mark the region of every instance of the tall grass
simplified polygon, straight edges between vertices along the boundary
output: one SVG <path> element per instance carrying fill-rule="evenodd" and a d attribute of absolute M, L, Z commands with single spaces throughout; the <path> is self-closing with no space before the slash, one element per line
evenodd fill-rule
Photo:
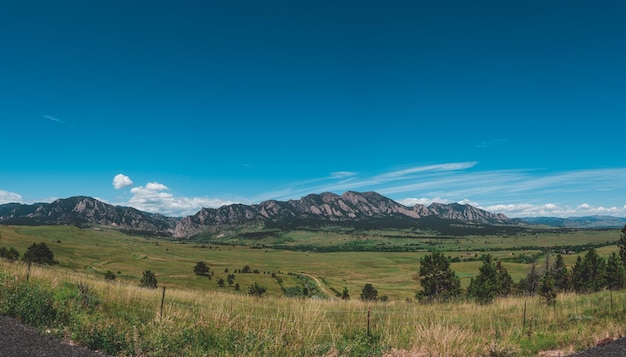
<path fill-rule="evenodd" d="M 615 337 L 624 335 L 626 328 L 623 322 L 626 315 L 626 292 L 603 292 L 591 295 L 559 294 L 556 307 L 545 307 L 538 299 L 519 297 L 500 299 L 489 305 L 478 305 L 468 302 L 425 305 L 406 301 L 395 301 L 384 303 L 367 303 L 355 300 L 345 301 L 269 297 L 257 298 L 220 292 L 173 288 L 165 289 L 165 300 L 161 311 L 163 289 L 150 290 L 122 282 L 108 282 L 98 276 L 71 272 L 62 268 L 33 266 L 26 282 L 28 272 L 25 264 L 0 261 L 0 311 L 30 322 L 31 315 L 12 312 L 13 294 L 26 286 L 33 286 L 41 294 L 53 296 L 54 321 L 46 321 L 40 328 L 52 334 L 110 354 L 129 356 L 278 356 L 366 356 L 370 355 L 427 356 L 531 356 L 546 350 L 572 351 L 582 349 L 607 336 Z"/>

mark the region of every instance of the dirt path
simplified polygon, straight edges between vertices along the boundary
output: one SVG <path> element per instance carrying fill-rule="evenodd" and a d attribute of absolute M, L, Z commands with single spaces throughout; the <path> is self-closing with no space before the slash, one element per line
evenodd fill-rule
<path fill-rule="evenodd" d="M 4 316 L 0 316 L 0 357 L 101 357 L 105 357 L 105 355 L 79 346 L 75 346 L 51 337 L 42 335 L 34 329 L 25 326 L 21 324 L 15 319 Z"/>
<path fill-rule="evenodd" d="M 314 281 L 321 291 L 331 299 L 336 300 L 338 299 L 332 291 L 317 277 L 313 275 L 306 273 L 300 273 L 300 275 L 306 276 Z"/>

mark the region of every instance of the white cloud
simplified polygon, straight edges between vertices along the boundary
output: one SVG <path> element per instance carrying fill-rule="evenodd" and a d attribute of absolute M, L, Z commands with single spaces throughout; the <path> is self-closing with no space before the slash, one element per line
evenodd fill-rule
<path fill-rule="evenodd" d="M 459 163 L 450 163 L 440 164 L 421 166 L 400 170 L 390 172 L 379 175 L 374 177 L 375 180 L 386 182 L 391 181 L 399 180 L 404 178 L 405 176 L 416 173 L 433 172 L 439 172 L 458 171 L 467 169 L 475 166 L 478 162 L 461 162 Z"/>
<path fill-rule="evenodd" d="M 395 201 L 405 206 L 410 207 L 414 206 L 419 204 L 427 206 L 433 203 L 445 203 L 443 204 L 449 203 L 449 201 L 445 199 L 438 197 L 436 198 L 408 198 L 397 200 Z"/>
<path fill-rule="evenodd" d="M 53 116 L 44 115 L 44 119 L 45 118 L 58 123 L 64 124 L 64 122 L 59 119 L 52 117 Z"/>
<path fill-rule="evenodd" d="M 468 199 L 464 199 L 460 201 L 457 203 L 464 205 L 469 205 L 474 207 L 478 207 L 480 206 L 479 203 L 472 201 Z"/>
<path fill-rule="evenodd" d="M 357 175 L 357 173 L 356 172 L 344 171 L 340 171 L 336 172 L 332 172 L 330 178 L 333 179 L 344 179 L 352 177 Z"/>
<path fill-rule="evenodd" d="M 125 175 L 120 173 L 120 174 L 116 175 L 113 180 L 113 184 L 114 188 L 119 190 L 120 189 L 131 186 L 133 182 L 129 177 Z"/>
<path fill-rule="evenodd" d="M 134 187 L 130 191 L 132 195 L 128 202 L 129 205 L 140 210 L 153 213 L 159 213 L 168 216 L 183 216 L 195 214 L 202 208 L 216 208 L 221 206 L 235 203 L 235 202 L 212 198 L 202 197 L 186 197 L 182 196 L 178 197 L 172 194 L 167 186 L 157 182 L 151 182 L 143 186 Z"/>
<path fill-rule="evenodd" d="M 0 190 L 0 204 L 9 203 L 18 203 L 22 202 L 22 196 L 16 193 Z"/>
<path fill-rule="evenodd" d="M 510 217 L 526 217 L 545 216 L 566 218 L 567 217 L 575 217 L 599 215 L 626 216 L 626 204 L 623 208 L 613 207 L 609 207 L 595 206 L 585 203 L 573 207 L 568 205 L 563 205 L 551 203 L 541 204 L 535 204 L 523 203 L 521 204 L 495 205 L 480 208 L 491 212 L 502 213 Z"/>

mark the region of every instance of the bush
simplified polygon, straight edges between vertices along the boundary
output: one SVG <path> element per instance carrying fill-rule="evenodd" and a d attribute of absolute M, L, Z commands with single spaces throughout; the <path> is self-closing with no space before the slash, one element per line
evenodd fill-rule
<path fill-rule="evenodd" d="M 112 272 L 109 269 L 105 274 L 104 276 L 105 280 L 110 281 L 114 280 L 116 279 L 116 275 Z"/>
<path fill-rule="evenodd" d="M 27 283 L 21 283 L 11 289 L 5 291 L 4 303 L 0 309 L 0 313 L 16 318 L 26 324 L 37 326 L 51 326 L 56 320 L 59 312 L 55 309 L 53 295 L 36 284 L 30 285 Z"/>
<path fill-rule="evenodd" d="M 248 294 L 253 296 L 262 297 L 262 295 L 266 292 L 266 288 L 263 286 L 258 285 L 256 282 L 248 288 Z"/>
<path fill-rule="evenodd" d="M 127 343 L 124 335 L 119 333 L 114 325 L 100 326 L 95 324 L 91 326 L 86 326 L 74 337 L 80 342 L 90 349 L 95 350 L 99 350 L 110 355 L 116 355 L 121 351 L 127 348 Z"/>

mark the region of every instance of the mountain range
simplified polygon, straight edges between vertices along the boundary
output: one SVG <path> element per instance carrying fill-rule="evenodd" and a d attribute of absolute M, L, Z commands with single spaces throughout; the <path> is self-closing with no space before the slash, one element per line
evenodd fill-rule
<path fill-rule="evenodd" d="M 189 238 L 201 233 L 252 226 L 291 228 L 301 226 L 329 224 L 356 225 L 374 227 L 383 225 L 387 228 L 413 226 L 440 227 L 444 225 L 507 225 L 512 226 L 529 225 L 547 225 L 570 228 L 593 228 L 620 227 L 626 224 L 626 219 L 613 217 L 552 218 L 546 217 L 511 219 L 503 214 L 491 213 L 470 205 L 433 203 L 428 206 L 419 204 L 408 207 L 375 192 L 361 192 L 348 191 L 340 195 L 328 192 L 320 194 L 311 194 L 296 200 L 281 201 L 271 200 L 251 205 L 235 204 L 214 208 L 203 208 L 196 214 L 182 218 L 168 217 L 158 214 L 144 212 L 130 207 L 114 206 L 90 197 L 79 196 L 56 200 L 50 203 L 21 204 L 13 203 L 0 205 L 0 224 L 9 225 L 73 225 L 81 227 L 109 227 L 131 233 L 182 238 Z"/>

